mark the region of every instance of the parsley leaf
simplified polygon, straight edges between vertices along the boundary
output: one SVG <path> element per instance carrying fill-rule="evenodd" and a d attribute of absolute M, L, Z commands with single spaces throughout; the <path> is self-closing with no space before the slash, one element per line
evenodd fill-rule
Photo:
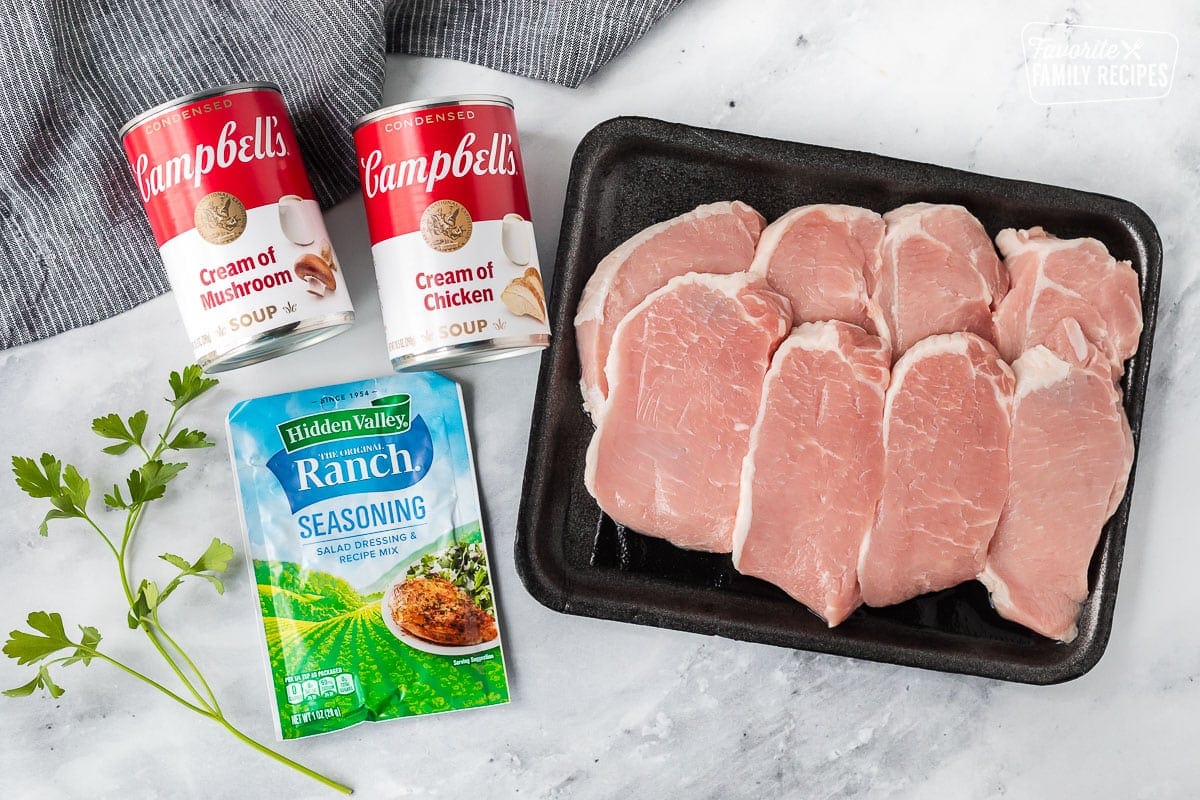
<path fill-rule="evenodd" d="M 65 666 L 80 662 L 88 666 L 96 654 L 96 648 L 102 637 L 96 628 L 89 626 L 79 626 L 83 637 L 77 644 L 67 637 L 60 613 L 32 612 L 27 616 L 27 623 L 36 633 L 15 630 L 11 631 L 2 651 L 21 665 L 39 662 L 67 648 L 76 648 L 69 657 L 57 659 Z M 33 679 L 24 685 L 7 690 L 2 693 L 10 697 L 28 696 L 38 689 L 45 688 L 55 699 L 65 692 L 50 677 L 48 665 L 42 664 Z"/>
<path fill-rule="evenodd" d="M 149 415 L 145 410 L 140 410 L 128 418 L 128 423 L 117 414 L 113 413 L 94 419 L 92 425 L 92 431 L 103 438 L 118 440 L 116 444 L 103 448 L 103 452 L 114 455 L 121 455 L 134 446 L 141 447 L 144 433 L 148 423 Z"/>
<path fill-rule="evenodd" d="M 58 509 L 52 509 L 47 512 L 39 526 L 38 532 L 40 536 L 47 537 L 49 533 L 48 528 L 49 521 L 55 519 L 65 519 L 76 518 L 77 515 L 65 512 Z"/>
<path fill-rule="evenodd" d="M 82 633 L 80 645 L 72 656 L 63 662 L 64 666 L 81 661 L 86 666 L 90 665 L 91 660 L 94 656 L 94 652 L 102 637 L 96 628 L 91 626 L 79 626 Z"/>
<path fill-rule="evenodd" d="M 39 527 L 39 535 L 48 536 L 48 522 L 53 519 L 86 518 L 85 508 L 90 494 L 90 483 L 80 475 L 74 466 L 68 465 L 64 469 L 61 461 L 50 454 L 44 452 L 39 461 L 19 456 L 12 457 L 13 471 L 18 487 L 32 498 L 48 498 L 53 508 L 48 511 Z"/>
<path fill-rule="evenodd" d="M 128 509 L 129 505 L 124 499 L 119 486 L 114 484 L 111 493 L 104 495 L 104 502 L 107 507 L 114 509 Z"/>
<path fill-rule="evenodd" d="M 63 649 L 74 645 L 66 634 L 60 613 L 30 612 L 27 618 L 27 625 L 38 633 L 29 633 L 18 630 L 11 631 L 3 647 L 3 653 L 11 658 L 15 658 L 20 665 L 37 662 Z"/>
<path fill-rule="evenodd" d="M 74 466 L 67 464 L 64 474 L 64 495 L 70 502 L 72 508 L 79 511 L 81 516 L 87 504 L 90 494 L 90 483 L 80 475 Z"/>
<path fill-rule="evenodd" d="M 18 487 L 32 498 L 45 498 L 52 497 L 61 489 L 61 462 L 49 453 L 43 453 L 39 462 L 31 458 L 12 456 L 12 468 Z"/>
<path fill-rule="evenodd" d="M 131 443 L 132 437 L 123 419 L 117 413 L 112 413 L 96 418 L 92 421 L 92 431 L 103 438 L 115 439 Z"/>
<path fill-rule="evenodd" d="M 148 413 L 144 410 L 139 410 L 132 415 L 129 419 L 129 429 L 136 442 L 140 444 L 148 422 Z"/>
<path fill-rule="evenodd" d="M 224 594 L 224 585 L 217 575 L 222 574 L 227 570 L 229 562 L 233 559 L 235 552 L 231 545 L 214 538 L 200 557 L 195 561 L 190 563 L 182 557 L 169 553 L 161 554 L 160 558 L 181 570 L 180 574 L 169 583 L 157 598 L 159 605 L 179 586 L 183 579 L 189 576 L 195 576 L 211 582 L 219 594 Z"/>
<path fill-rule="evenodd" d="M 47 668 L 43 666 L 38 671 L 34 679 L 24 685 L 3 691 L 2 694 L 9 697 L 30 696 L 36 689 L 43 688 L 48 690 L 53 698 L 61 697 L 66 691 L 53 682 Z"/>
<path fill-rule="evenodd" d="M 184 428 L 179 430 L 171 440 L 166 443 L 166 448 L 172 450 L 195 449 L 210 447 L 214 446 L 214 442 L 208 440 L 206 434 L 202 431 Z"/>
<path fill-rule="evenodd" d="M 188 366 L 181 372 L 172 372 L 169 377 L 169 383 L 173 393 L 173 398 L 166 398 L 175 410 L 179 409 L 213 387 L 217 385 L 218 381 L 214 379 L 204 377 L 201 368 L 194 364 Z"/>
<path fill-rule="evenodd" d="M 127 480 L 127 485 L 130 495 L 130 506 L 140 505 L 164 497 L 166 485 L 188 465 L 184 463 L 173 463 L 154 460 L 146 462 L 140 469 L 131 472 Z"/>
<path fill-rule="evenodd" d="M 160 594 L 156 582 L 143 579 L 139 585 L 134 601 L 127 615 L 127 622 L 130 629 L 136 629 L 144 622 L 152 621 L 154 612 L 158 607 L 160 600 Z"/>
<path fill-rule="evenodd" d="M 221 573 L 225 572 L 229 563 L 236 553 L 231 545 L 214 538 L 200 558 L 191 567 L 193 572 L 206 570 Z"/>

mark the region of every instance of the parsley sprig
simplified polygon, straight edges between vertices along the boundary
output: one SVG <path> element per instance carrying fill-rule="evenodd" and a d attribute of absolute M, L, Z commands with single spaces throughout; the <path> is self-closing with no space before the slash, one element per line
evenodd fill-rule
<path fill-rule="evenodd" d="M 202 580 L 211 584 L 219 594 L 225 593 L 221 578 L 235 554 L 231 546 L 215 537 L 202 554 L 193 560 L 168 552 L 158 557 L 177 572 L 163 585 L 149 578 L 134 580 L 129 571 L 132 549 L 146 506 L 164 497 L 169 484 L 188 466 L 185 462 L 165 460 L 189 450 L 211 447 L 213 443 L 203 431 L 175 427 L 177 417 L 184 407 L 218 384 L 216 380 L 204 376 L 196 364 L 170 374 L 170 414 L 160 434 L 148 436 L 149 413 L 142 409 L 126 419 L 114 413 L 93 420 L 92 431 L 110 443 L 102 451 L 119 457 L 135 449 L 144 462 L 102 497 L 106 508 L 125 512 L 122 528 L 116 533 L 105 532 L 88 510 L 92 484 L 72 466 L 45 452 L 39 459 L 13 456 L 12 466 L 18 487 L 32 498 L 48 500 L 50 506 L 38 529 L 46 537 L 51 520 L 79 520 L 98 535 L 114 557 L 128 609 L 127 623 L 131 629 L 141 629 L 173 674 L 179 686 L 174 690 L 99 649 L 103 638 L 95 626 L 78 626 L 79 636 L 68 633 L 60 613 L 36 611 L 27 615 L 28 630 L 12 630 L 2 652 L 20 665 L 35 665 L 37 671 L 29 682 L 2 693 L 10 697 L 28 696 L 41 689 L 57 699 L 65 692 L 53 679 L 51 672 L 80 663 L 88 667 L 94 660 L 105 662 L 152 687 L 189 710 L 214 721 L 250 747 L 346 795 L 351 789 L 290 759 L 247 736 L 228 721 L 210 685 L 186 650 L 167 631 L 159 615 L 163 605 L 185 581 Z"/>

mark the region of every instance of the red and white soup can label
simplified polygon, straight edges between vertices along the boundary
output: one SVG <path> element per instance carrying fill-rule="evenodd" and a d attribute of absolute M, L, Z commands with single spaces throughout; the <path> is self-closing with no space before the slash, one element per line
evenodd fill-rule
<path fill-rule="evenodd" d="M 490 95 L 467 95 L 388 106 L 357 121 L 355 143 L 390 358 L 396 369 L 420 369 L 481 361 L 540 350 L 549 343 L 546 293 L 540 272 L 512 103 L 506 98 Z"/>
<path fill-rule="evenodd" d="M 272 84 L 241 84 L 196 94 L 159 106 L 132 120 L 121 132 L 124 148 L 197 359 L 207 371 L 220 371 L 263 360 L 334 335 L 353 323 L 353 307 L 300 154 L 299 146 L 280 91 Z"/>

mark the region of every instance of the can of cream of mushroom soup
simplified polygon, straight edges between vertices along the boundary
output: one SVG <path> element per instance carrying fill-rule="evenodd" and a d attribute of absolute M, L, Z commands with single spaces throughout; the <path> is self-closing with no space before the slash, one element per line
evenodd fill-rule
<path fill-rule="evenodd" d="M 546 299 L 538 261 L 512 102 L 501 95 L 474 94 L 412 102 L 383 108 L 357 120 L 354 137 L 390 358 L 396 370 L 424 369 L 485 361 L 542 350 L 550 343 Z"/>
<path fill-rule="evenodd" d="M 348 328 L 354 320 L 353 307 L 301 157 L 299 146 L 279 88 L 269 83 L 247 83 L 212 89 L 165 103 L 137 116 L 122 128 L 120 136 L 198 363 L 210 373 L 252 364 L 326 339 Z"/>

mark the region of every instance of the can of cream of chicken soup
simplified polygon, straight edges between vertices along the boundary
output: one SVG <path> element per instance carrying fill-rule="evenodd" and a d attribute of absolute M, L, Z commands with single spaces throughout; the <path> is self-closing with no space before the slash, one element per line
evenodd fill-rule
<path fill-rule="evenodd" d="M 324 340 L 348 328 L 354 320 L 353 307 L 301 157 L 299 146 L 279 88 L 269 83 L 248 83 L 216 88 L 165 103 L 138 116 L 121 128 L 120 136 L 198 362 L 208 372 L 218 372 L 254 363 Z"/>
<path fill-rule="evenodd" d="M 424 369 L 485 361 L 541 350 L 550 343 L 546 298 L 538 262 L 512 102 L 502 96 L 475 94 L 411 102 L 383 108 L 357 120 L 354 137 L 390 358 L 396 370 Z"/>

